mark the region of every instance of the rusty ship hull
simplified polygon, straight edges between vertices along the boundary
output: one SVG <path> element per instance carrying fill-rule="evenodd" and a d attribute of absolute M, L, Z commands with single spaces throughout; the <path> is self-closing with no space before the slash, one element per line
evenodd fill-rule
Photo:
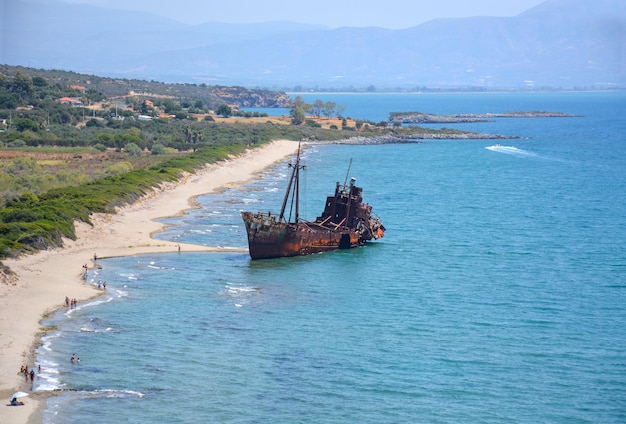
<path fill-rule="evenodd" d="M 337 182 L 334 195 L 327 198 L 323 213 L 313 221 L 307 221 L 300 218 L 298 213 L 299 193 L 299 171 L 305 168 L 300 165 L 300 148 L 294 165 L 290 164 L 293 169 L 285 195 L 280 214 L 273 214 L 269 212 L 242 212 L 242 218 L 244 222 L 248 239 L 249 253 L 252 259 L 265 259 L 305 255 L 342 249 L 349 249 L 364 245 L 367 241 L 383 237 L 385 230 L 381 220 L 372 213 L 372 207 L 362 201 L 362 188 L 355 186 L 356 179 L 352 178 L 349 185 Z M 285 215 L 288 199 L 292 199 L 291 206 L 295 208 L 295 216 L 292 220 L 291 211 L 288 219 Z"/>
<path fill-rule="evenodd" d="M 273 216 L 268 213 L 260 213 L 243 212 L 242 215 L 248 236 L 249 252 L 252 259 L 264 259 L 305 255 L 355 247 L 359 246 L 359 236 L 358 231 L 348 229 L 336 230 L 322 226 L 316 223 L 302 222 L 295 223 L 279 222 L 277 214 Z"/>

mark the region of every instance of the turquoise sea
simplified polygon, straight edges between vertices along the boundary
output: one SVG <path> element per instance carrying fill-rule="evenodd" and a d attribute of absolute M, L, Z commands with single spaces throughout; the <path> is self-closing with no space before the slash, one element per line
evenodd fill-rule
<path fill-rule="evenodd" d="M 107 295 L 46 320 L 60 330 L 45 337 L 36 357 L 44 372 L 35 380 L 38 390 L 67 389 L 48 400 L 44 423 L 615 423 L 626 423 L 626 92 L 586 93 L 381 94 L 315 94 L 303 96 L 308 101 L 333 101 L 346 107 L 345 116 L 381 121 L 392 111 L 447 113 L 526 111 L 559 111 L 578 115 L 571 118 L 497 119 L 492 122 L 446 126 L 521 137 L 497 145 L 488 140 L 434 140 L 398 145 L 312 145 L 306 147 L 302 214 L 311 220 L 322 212 L 325 197 L 333 192 L 336 181 L 344 181 L 352 157 L 351 172 L 387 228 L 385 237 L 362 248 L 303 257 L 252 262 L 245 253 L 188 253 L 151 255 L 101 260 L 102 269 L 90 274 L 89 282 L 107 281 Z M 158 238 L 213 246 L 247 247 L 240 210 L 279 210 L 288 172 L 286 162 L 267 170 L 244 188 L 200 197 L 201 207 L 185 216 L 163 220 L 171 225 Z M 82 361 L 71 365 L 72 352 Z"/>

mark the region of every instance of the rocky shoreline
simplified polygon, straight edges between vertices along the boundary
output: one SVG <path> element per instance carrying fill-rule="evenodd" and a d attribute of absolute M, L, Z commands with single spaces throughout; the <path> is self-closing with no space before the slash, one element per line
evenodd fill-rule
<path fill-rule="evenodd" d="M 423 123 L 436 124 L 487 122 L 492 119 L 501 118 L 557 118 L 576 117 L 576 115 L 560 112 L 534 111 L 520 111 L 516 112 L 492 113 L 476 113 L 448 115 L 439 115 L 417 112 L 390 112 L 390 122 L 402 124 L 425 124 Z"/>
<path fill-rule="evenodd" d="M 519 139 L 519 136 L 509 136 L 494 134 L 468 133 L 454 133 L 450 134 L 434 133 L 418 133 L 420 134 L 402 135 L 388 135 L 373 137 L 367 137 L 357 136 L 346 139 L 336 140 L 309 141 L 310 144 L 341 144 L 364 145 L 387 144 L 418 144 L 423 142 L 423 140 L 498 140 Z"/>

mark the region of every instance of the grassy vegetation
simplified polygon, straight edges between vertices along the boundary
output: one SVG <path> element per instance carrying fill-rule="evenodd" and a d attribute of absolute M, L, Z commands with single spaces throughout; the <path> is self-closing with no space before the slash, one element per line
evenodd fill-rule
<path fill-rule="evenodd" d="M 76 239 L 74 220 L 90 223 L 90 214 L 100 212 L 112 212 L 116 206 L 131 203 L 165 181 L 177 180 L 183 172 L 191 172 L 207 163 L 212 163 L 226 158 L 230 155 L 242 153 L 246 148 L 242 143 L 204 148 L 192 154 L 171 158 L 151 167 L 104 178 L 83 184 L 50 190 L 38 196 L 32 193 L 26 193 L 14 199 L 7 201 L 5 207 L 0 210 L 0 259 L 51 247 L 61 247 L 63 238 Z"/>
<path fill-rule="evenodd" d="M 135 201 L 162 183 L 179 179 L 183 172 L 192 172 L 208 163 L 213 163 L 241 153 L 247 149 L 275 139 L 303 139 L 336 140 L 354 135 L 354 131 L 341 131 L 303 126 L 296 127 L 269 123 L 251 125 L 215 124 L 211 145 L 206 145 L 195 152 L 178 152 L 160 156 L 145 154 L 139 157 L 130 157 L 122 152 L 102 153 L 100 170 L 93 167 L 94 161 L 82 166 L 78 166 L 91 152 L 73 155 L 60 171 L 56 161 L 46 169 L 46 159 L 37 159 L 20 156 L 5 162 L 0 173 L 0 194 L 5 201 L 0 212 L 0 259 L 49 248 L 62 246 L 63 238 L 76 239 L 74 221 L 90 222 L 90 215 L 94 213 L 112 213 L 115 208 Z M 111 172 L 112 164 L 118 165 L 121 172 Z M 381 131 L 371 130 L 371 134 L 383 134 Z M 61 154 L 62 150 L 57 150 L 51 154 Z M 72 165 L 72 160 L 79 161 Z"/>
<path fill-rule="evenodd" d="M 137 87 L 138 83 L 100 78 L 91 78 L 92 85 L 84 91 L 68 85 L 69 80 L 83 82 L 89 78 L 59 71 L 36 71 L 0 66 L 0 260 L 43 249 L 62 246 L 63 238 L 76 239 L 74 221 L 89 222 L 92 213 L 112 213 L 116 207 L 131 203 L 165 182 L 179 179 L 184 172 L 192 172 L 208 163 L 216 162 L 255 146 L 277 139 L 339 140 L 355 136 L 368 137 L 430 133 L 444 134 L 452 130 L 429 130 L 418 128 L 388 127 L 386 122 L 377 124 L 364 121 L 333 117 L 327 104 L 311 116 L 304 115 L 309 105 L 301 104 L 302 119 L 295 125 L 294 115 L 283 119 L 254 116 L 235 117 L 219 116 L 208 110 L 207 103 L 218 104 L 220 94 L 232 99 L 233 93 L 244 102 L 251 96 L 263 100 L 264 92 L 251 93 L 241 88 L 230 90 L 199 86 L 146 83 L 141 88 L 177 94 L 169 97 L 161 94 L 152 98 L 127 97 L 122 111 L 107 98 L 118 88 L 121 96 L 129 86 Z M 80 108 L 60 102 L 61 95 L 80 99 Z M 283 96 L 267 91 L 266 102 Z"/>

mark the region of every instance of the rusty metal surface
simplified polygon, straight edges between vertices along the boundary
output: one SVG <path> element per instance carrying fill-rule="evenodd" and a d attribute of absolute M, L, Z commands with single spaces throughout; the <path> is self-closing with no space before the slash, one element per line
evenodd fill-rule
<path fill-rule="evenodd" d="M 348 249 L 363 245 L 369 240 L 383 238 L 385 230 L 381 220 L 373 215 L 371 206 L 363 202 L 362 189 L 354 184 L 356 179 L 351 180 L 349 185 L 337 183 L 334 195 L 328 197 L 322 215 L 312 222 L 299 219 L 297 212 L 294 222 L 287 222 L 284 216 L 285 206 L 290 195 L 295 197 L 297 209 L 299 171 L 304 168 L 300 165 L 300 153 L 298 152 L 295 165 L 289 164 L 293 170 L 280 214 L 273 214 L 269 212 L 241 212 L 246 229 L 251 259 L 263 259 L 304 255 L 340 249 Z"/>
<path fill-rule="evenodd" d="M 265 213 L 252 214 L 251 212 L 242 212 L 242 217 L 246 226 L 250 255 L 252 259 L 261 259 L 304 255 L 335 250 L 342 248 L 351 248 L 359 245 L 359 236 L 357 231 L 348 229 L 336 230 L 315 224 L 306 222 L 292 223 L 278 222 L 276 218 Z"/>

